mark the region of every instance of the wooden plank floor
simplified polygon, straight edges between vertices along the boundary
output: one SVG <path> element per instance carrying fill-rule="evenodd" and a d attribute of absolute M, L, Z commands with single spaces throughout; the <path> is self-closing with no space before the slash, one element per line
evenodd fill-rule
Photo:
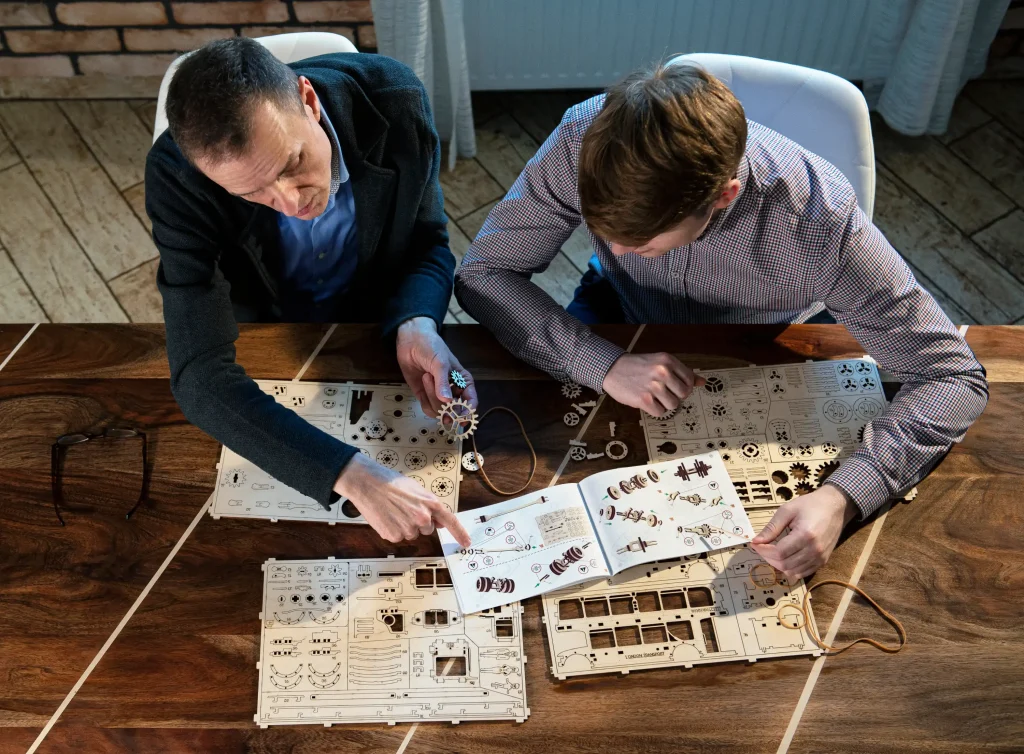
<path fill-rule="evenodd" d="M 0 102 L 0 322 L 162 322 L 162 304 L 155 287 L 157 257 L 144 207 L 143 169 L 156 109 L 154 100 L 89 101 Z M 1024 101 L 1024 81 L 979 81 L 969 84 L 958 101 L 949 130 L 943 137 L 906 138 L 874 119 L 878 180 L 875 221 L 956 324 L 1004 324 L 1024 321 L 1024 113 L 1014 102 Z M 473 94 L 478 156 L 441 175 L 453 251 L 460 260 L 495 202 L 506 193 L 527 161 L 555 127 L 566 108 L 590 95 L 583 91 Z M 568 303 L 592 252 L 587 234 L 578 229 L 546 271 L 534 279 L 562 305 Z M 473 322 L 452 297 L 447 322 Z"/>

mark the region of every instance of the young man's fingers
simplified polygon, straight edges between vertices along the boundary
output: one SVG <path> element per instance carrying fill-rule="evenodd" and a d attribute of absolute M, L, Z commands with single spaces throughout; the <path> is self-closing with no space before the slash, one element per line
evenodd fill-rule
<path fill-rule="evenodd" d="M 666 387 L 680 400 L 685 400 L 693 390 L 692 385 L 686 382 L 675 372 L 671 372 L 665 381 Z"/>
<path fill-rule="evenodd" d="M 803 557 L 803 553 L 808 550 L 810 543 L 809 537 L 805 534 L 799 533 L 795 533 L 791 531 L 789 534 L 782 536 L 774 541 L 774 545 L 779 556 L 785 560 L 789 560 L 798 557 Z"/>
<path fill-rule="evenodd" d="M 781 572 L 784 560 L 778 555 L 776 546 L 771 544 L 754 545 L 755 551 L 761 558 L 775 569 Z"/>
<path fill-rule="evenodd" d="M 661 383 L 655 383 L 651 388 L 651 393 L 664 408 L 663 414 L 675 410 L 679 407 L 680 398 L 665 385 Z"/>
<path fill-rule="evenodd" d="M 814 559 L 792 559 L 783 563 L 780 569 L 787 577 L 787 580 L 794 581 L 812 573 L 816 570 L 817 565 Z"/>
<path fill-rule="evenodd" d="M 653 389 L 642 395 L 637 407 L 644 411 L 653 417 L 661 416 L 667 413 L 671 410 L 658 399 L 656 392 Z"/>
<path fill-rule="evenodd" d="M 775 541 L 796 516 L 796 508 L 783 505 L 776 512 L 770 521 L 752 541 L 752 544 L 765 544 Z"/>
<path fill-rule="evenodd" d="M 671 364 L 670 371 L 691 390 L 695 383 L 695 375 L 692 370 L 677 359 L 673 357 Z"/>
<path fill-rule="evenodd" d="M 438 526 L 447 529 L 462 547 L 467 548 L 471 547 L 471 538 L 467 531 L 455 515 L 442 504 L 438 502 L 433 508 L 432 518 Z"/>

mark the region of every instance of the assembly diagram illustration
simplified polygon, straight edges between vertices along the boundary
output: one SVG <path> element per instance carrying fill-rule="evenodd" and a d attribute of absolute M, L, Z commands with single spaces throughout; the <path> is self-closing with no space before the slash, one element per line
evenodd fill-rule
<path fill-rule="evenodd" d="M 523 722 L 531 712 L 526 703 L 521 608 L 518 602 L 467 616 L 460 611 L 444 559 L 392 559 L 270 561 L 265 562 L 256 723 L 265 728 L 271 725 L 416 722 L 427 721 L 509 720 Z"/>
<path fill-rule="evenodd" d="M 665 463 L 612 469 L 588 476 L 577 485 L 565 484 L 546 488 L 542 494 L 535 493 L 457 515 L 471 536 L 471 547 L 462 547 L 446 529 L 438 532 L 460 604 L 467 613 L 500 605 L 503 599 L 522 599 L 614 574 L 641 563 L 711 551 L 748 542 L 755 536 L 740 500 L 736 496 L 717 451 Z"/>
<path fill-rule="evenodd" d="M 456 511 L 461 471 L 462 440 L 443 430 L 436 415 L 425 414 L 408 386 L 403 384 L 371 385 L 345 383 L 284 382 L 257 380 L 259 387 L 280 404 L 293 410 L 314 426 L 351 445 L 384 466 L 401 472 L 435 494 L 451 510 Z M 220 457 L 214 501 L 209 511 L 213 517 L 240 517 L 265 519 L 365 523 L 357 508 L 347 500 L 339 500 L 326 509 L 318 502 L 286 486 L 225 446 Z"/>

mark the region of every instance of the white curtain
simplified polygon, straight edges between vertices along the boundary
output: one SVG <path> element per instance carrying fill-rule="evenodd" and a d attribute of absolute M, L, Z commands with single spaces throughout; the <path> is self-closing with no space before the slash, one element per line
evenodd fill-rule
<path fill-rule="evenodd" d="M 476 155 L 476 150 L 463 19 L 463 0 L 371 0 L 379 52 L 407 64 L 424 83 L 430 99 L 437 130 L 441 140 L 449 142 L 449 169 L 454 167 L 456 157 L 470 158 Z"/>
<path fill-rule="evenodd" d="M 911 135 L 945 133 L 956 96 L 966 82 L 984 73 L 988 51 L 1011 0 L 879 0 L 873 4 L 874 22 L 866 60 L 865 95 L 871 108 L 879 111 L 889 125 L 896 130 Z"/>

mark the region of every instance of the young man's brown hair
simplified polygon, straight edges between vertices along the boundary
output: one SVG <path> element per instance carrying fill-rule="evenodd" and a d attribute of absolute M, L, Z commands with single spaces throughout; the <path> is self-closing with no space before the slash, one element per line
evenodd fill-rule
<path fill-rule="evenodd" d="M 578 184 L 582 214 L 590 230 L 601 238 L 636 247 L 669 230 L 688 217 L 707 213 L 725 184 L 734 177 L 746 145 L 747 125 L 742 105 L 723 83 L 696 66 L 659 64 L 632 74 L 607 90 L 604 106 L 584 135 L 579 157 Z"/>

